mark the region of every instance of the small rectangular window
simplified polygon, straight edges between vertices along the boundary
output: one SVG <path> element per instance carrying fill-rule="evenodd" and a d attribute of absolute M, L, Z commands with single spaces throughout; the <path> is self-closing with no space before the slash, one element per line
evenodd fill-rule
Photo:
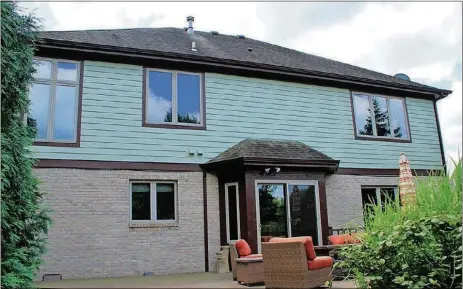
<path fill-rule="evenodd" d="M 405 107 L 405 99 L 387 96 L 370 95 L 368 94 L 353 92 L 352 97 L 355 128 L 355 133 L 357 137 L 364 138 L 405 141 L 409 141 L 410 139 L 409 129 Z"/>
<path fill-rule="evenodd" d="M 372 212 L 372 205 L 380 205 L 384 209 L 385 204 L 389 202 L 394 202 L 398 196 L 397 187 L 362 187 L 361 191 L 362 195 L 362 203 L 365 217 L 367 212 Z"/>
<path fill-rule="evenodd" d="M 79 91 L 79 71 L 80 67 L 78 62 L 67 60 L 45 59 L 36 59 L 34 81 L 29 91 L 30 107 L 27 116 L 27 124 L 37 128 L 36 144 L 46 143 L 77 144 L 78 111 Z"/>
<path fill-rule="evenodd" d="M 131 182 L 131 221 L 136 222 L 138 221 L 145 222 L 161 223 L 166 222 L 177 222 L 177 201 L 176 182 L 155 182 L 157 181 L 149 182 L 135 182 Z"/>
<path fill-rule="evenodd" d="M 163 127 L 170 124 L 172 127 L 193 128 L 204 127 L 203 112 L 201 74 L 172 71 L 167 71 L 146 69 L 146 95 L 144 96 L 146 100 L 144 122 L 144 126 Z"/>

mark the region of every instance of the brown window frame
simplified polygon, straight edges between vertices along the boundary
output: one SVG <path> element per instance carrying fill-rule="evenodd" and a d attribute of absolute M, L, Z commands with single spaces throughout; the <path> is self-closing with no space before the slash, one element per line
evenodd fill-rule
<path fill-rule="evenodd" d="M 79 69 L 78 74 L 79 78 L 77 86 L 79 91 L 78 90 L 77 111 L 77 118 L 76 123 L 77 121 L 76 134 L 76 138 L 74 142 L 66 142 L 50 140 L 33 140 L 33 146 L 41 146 L 64 147 L 80 147 L 81 127 L 82 103 L 83 88 L 84 68 L 84 62 L 71 59 L 67 59 L 47 57 L 34 57 L 34 60 L 40 60 L 59 61 L 77 63 Z M 27 119 L 27 112 L 25 115 L 25 122 Z M 34 78 L 34 83 L 36 82 Z"/>
<path fill-rule="evenodd" d="M 410 127 L 408 110 L 406 101 L 406 97 L 399 97 L 395 96 L 364 92 L 360 91 L 354 91 L 350 90 L 350 97 L 352 117 L 353 122 L 354 136 L 356 140 L 380 141 L 391 142 L 408 143 L 412 143 L 412 137 Z M 408 132 L 408 138 L 389 137 L 379 136 L 371 135 L 373 136 L 365 135 L 358 135 L 357 130 L 355 117 L 354 96 L 357 93 L 364 94 L 370 96 L 368 97 L 374 96 L 385 97 L 388 104 L 389 102 L 389 98 L 398 99 L 402 100 L 404 110 L 404 114 L 406 125 Z M 390 118 L 389 121 L 390 123 Z"/>
<path fill-rule="evenodd" d="M 205 83 L 205 76 L 204 72 L 192 71 L 172 70 L 156 68 L 157 67 L 143 67 L 143 71 L 142 108 L 142 127 L 161 128 L 175 129 L 198 130 L 206 130 L 206 116 Z M 146 119 L 147 115 L 147 111 L 148 83 L 148 71 L 160 71 L 174 73 L 174 72 L 181 73 L 192 74 L 196 74 L 200 76 L 200 95 L 201 123 L 197 125 L 190 125 L 175 123 L 149 123 Z"/>

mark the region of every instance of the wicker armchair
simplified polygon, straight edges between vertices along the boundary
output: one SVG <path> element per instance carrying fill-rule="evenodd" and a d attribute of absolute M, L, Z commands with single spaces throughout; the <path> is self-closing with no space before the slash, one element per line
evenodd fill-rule
<path fill-rule="evenodd" d="M 235 281 L 237 280 L 236 259 L 239 258 L 262 258 L 262 254 L 251 254 L 251 250 L 249 246 L 245 240 L 241 239 L 240 240 L 232 241 L 230 243 L 230 254 L 233 279 Z M 242 244 L 244 243 L 247 248 L 247 253 L 241 254 L 240 255 L 239 250 L 237 247 L 237 243 L 241 243 Z"/>
<path fill-rule="evenodd" d="M 264 280 L 266 288 L 315 288 L 325 284 L 325 282 L 331 280 L 332 260 L 330 257 L 317 257 L 313 260 L 309 262 L 306 252 L 306 245 L 302 242 L 270 242 L 266 243 L 262 243 L 262 247 L 264 270 Z M 327 264 L 320 266 L 310 266 L 319 262 Z M 315 267 L 311 270 L 308 268 Z"/>

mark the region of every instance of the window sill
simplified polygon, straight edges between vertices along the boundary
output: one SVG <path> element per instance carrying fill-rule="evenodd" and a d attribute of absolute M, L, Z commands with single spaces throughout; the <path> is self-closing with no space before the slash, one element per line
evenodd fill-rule
<path fill-rule="evenodd" d="M 354 139 L 358 140 L 377 141 L 389 142 L 406 143 L 410 143 L 412 142 L 411 139 L 404 139 L 396 138 L 398 139 L 393 138 L 377 137 L 359 136 L 358 135 L 354 137 L 356 138 Z"/>
<path fill-rule="evenodd" d="M 199 130 L 206 130 L 206 128 L 204 125 L 194 126 L 190 125 L 172 124 L 157 124 L 145 123 L 145 122 L 141 125 L 144 127 L 160 128 L 177 129 Z"/>
<path fill-rule="evenodd" d="M 179 227 L 179 226 L 178 222 L 168 222 L 164 223 L 152 222 L 142 223 L 134 222 L 130 222 L 129 224 L 129 228 L 164 228 L 175 227 Z"/>
<path fill-rule="evenodd" d="M 38 141 L 34 141 L 33 144 L 35 146 L 44 146 L 63 147 L 80 147 L 80 143 L 62 142 L 56 142 Z"/>

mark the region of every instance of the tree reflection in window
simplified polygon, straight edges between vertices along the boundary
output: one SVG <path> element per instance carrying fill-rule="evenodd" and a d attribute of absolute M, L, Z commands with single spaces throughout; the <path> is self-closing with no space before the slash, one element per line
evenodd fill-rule
<path fill-rule="evenodd" d="M 183 115 L 178 114 L 178 122 L 181 123 L 192 123 L 196 124 L 200 123 L 200 122 L 197 117 L 193 116 L 195 115 L 186 114 L 186 116 L 181 116 Z M 171 112 L 167 112 L 165 117 L 164 122 L 172 122 L 172 114 Z"/>
<path fill-rule="evenodd" d="M 373 96 L 362 94 L 354 94 L 354 109 L 357 134 L 364 136 L 374 136 L 396 138 L 408 138 L 408 132 L 406 122 L 405 112 L 402 99 L 398 99 L 394 98 Z"/>

